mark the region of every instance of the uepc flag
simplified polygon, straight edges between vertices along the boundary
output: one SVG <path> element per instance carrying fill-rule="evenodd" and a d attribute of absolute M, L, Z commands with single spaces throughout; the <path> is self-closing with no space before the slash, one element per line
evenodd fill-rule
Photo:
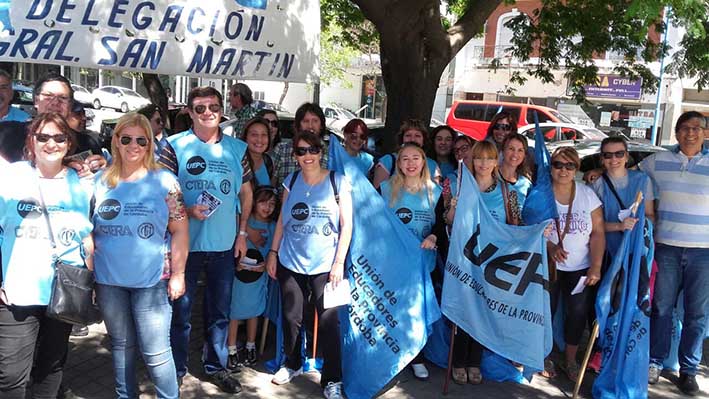
<path fill-rule="evenodd" d="M 558 214 L 557 208 L 552 204 L 556 204 L 552 188 L 550 169 L 551 169 L 551 157 L 545 145 L 544 136 L 539 125 L 537 113 L 534 111 L 535 131 L 535 140 L 534 157 L 537 169 L 535 184 L 529 192 L 526 198 L 522 212 L 522 218 L 528 224 L 536 224 L 548 219 L 558 219 Z"/>
<path fill-rule="evenodd" d="M 512 226 L 499 223 L 490 215 L 481 198 L 477 184 L 467 168 L 463 168 L 455 219 L 450 240 L 450 246 L 445 271 L 441 307 L 444 315 L 491 351 L 505 358 L 537 370 L 544 370 L 544 359 L 552 348 L 552 336 L 545 240 L 542 236 L 547 223 L 528 226 Z"/>
<path fill-rule="evenodd" d="M 344 173 L 352 183 L 353 231 L 346 268 L 351 287 L 352 302 L 341 314 L 343 384 L 346 395 L 349 399 L 372 398 L 419 353 L 427 341 L 431 326 L 441 315 L 435 296 L 428 268 L 423 262 L 423 250 L 419 249 L 420 244 L 393 213 L 333 136 L 330 141 L 329 168 Z"/>
<path fill-rule="evenodd" d="M 654 252 L 652 223 L 646 222 L 644 215 L 644 203 L 642 202 L 637 212 L 638 222 L 633 230 L 624 232 L 621 245 L 611 265 L 605 274 L 599 288 L 596 301 L 596 310 L 600 333 L 598 343 L 602 351 L 602 365 L 601 370 L 593 385 L 593 397 L 608 399 L 631 399 L 647 397 L 647 389 L 649 354 L 649 335 L 650 297 L 649 280 Z"/>

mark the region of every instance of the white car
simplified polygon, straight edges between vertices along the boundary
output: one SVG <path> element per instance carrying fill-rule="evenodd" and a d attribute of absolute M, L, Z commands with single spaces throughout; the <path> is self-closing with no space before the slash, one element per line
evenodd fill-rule
<path fill-rule="evenodd" d="M 76 84 L 72 84 L 71 86 L 74 92 L 74 101 L 79 102 L 85 105 L 91 105 L 94 99 L 94 97 L 91 92 L 90 92 L 84 87 Z"/>
<path fill-rule="evenodd" d="M 323 107 L 323 111 L 326 118 L 326 124 L 327 128 L 334 132 L 342 133 L 342 130 L 347 123 L 352 119 L 358 118 L 362 120 L 368 128 L 380 127 L 384 124 L 378 120 L 367 118 L 360 118 L 354 113 L 338 105 L 327 105 Z"/>
<path fill-rule="evenodd" d="M 106 86 L 95 89 L 92 93 L 93 100 L 92 103 L 94 108 L 99 109 L 103 107 L 112 108 L 125 113 L 134 110 L 138 109 L 146 105 L 150 104 L 150 100 L 144 97 L 138 93 L 130 89 L 114 86 Z"/>

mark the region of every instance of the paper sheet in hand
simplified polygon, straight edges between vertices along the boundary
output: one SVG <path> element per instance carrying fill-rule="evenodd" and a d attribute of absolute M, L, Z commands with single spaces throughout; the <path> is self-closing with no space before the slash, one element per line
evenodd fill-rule
<path fill-rule="evenodd" d="M 92 155 L 92 153 L 89 149 L 85 151 L 69 156 L 65 158 L 66 160 L 78 162 L 84 162 L 88 157 Z"/>
<path fill-rule="evenodd" d="M 211 216 L 217 208 L 221 205 L 222 201 L 218 198 L 206 191 L 204 191 L 197 197 L 197 204 L 205 205 L 209 208 L 202 213 L 206 216 Z"/>
<path fill-rule="evenodd" d="M 581 294 L 580 293 L 584 290 L 587 277 L 585 276 L 581 276 L 583 277 L 580 277 L 578 282 L 577 284 L 571 293 L 571 295 Z"/>
<path fill-rule="evenodd" d="M 350 287 L 349 280 L 346 279 L 339 282 L 337 286 L 333 288 L 333 283 L 329 282 L 325 285 L 323 297 L 324 307 L 325 309 L 350 304 L 351 298 Z"/>
<path fill-rule="evenodd" d="M 264 266 L 264 262 L 260 262 L 260 263 L 255 259 L 247 257 L 243 257 L 240 261 L 240 265 L 245 269 L 248 270 L 258 269 Z"/>

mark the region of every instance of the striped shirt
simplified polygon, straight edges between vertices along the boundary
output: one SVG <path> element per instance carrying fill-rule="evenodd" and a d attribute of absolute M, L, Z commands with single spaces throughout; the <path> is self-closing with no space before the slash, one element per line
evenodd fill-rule
<path fill-rule="evenodd" d="M 659 201 L 655 239 L 659 243 L 678 247 L 691 248 L 709 248 L 709 149 L 703 149 L 700 153 L 690 159 L 679 150 L 679 146 L 675 146 L 671 151 L 664 151 L 653 154 L 643 160 L 640 164 L 640 169 L 650 176 L 656 189 L 656 197 Z"/>

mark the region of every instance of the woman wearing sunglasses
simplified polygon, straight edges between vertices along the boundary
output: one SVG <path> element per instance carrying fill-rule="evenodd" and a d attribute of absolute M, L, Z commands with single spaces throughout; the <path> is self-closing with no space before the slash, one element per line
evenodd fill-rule
<path fill-rule="evenodd" d="M 589 287 L 597 284 L 601 277 L 601 269 L 606 242 L 604 231 L 604 220 L 601 202 L 591 188 L 583 184 L 576 184 L 575 176 L 580 164 L 579 155 L 573 147 L 560 147 L 555 150 L 551 158 L 552 163 L 551 175 L 554 194 L 559 217 L 555 222 L 547 243 L 549 257 L 555 264 L 555 268 L 550 270 L 552 315 L 560 295 L 564 300 L 564 319 L 565 361 L 560 366 L 571 381 L 576 381 L 579 371 L 579 366 L 576 359 L 579 342 L 586 326 L 594 301 L 594 291 Z M 586 288 L 580 293 L 572 295 L 572 291 L 583 278 Z"/>
<path fill-rule="evenodd" d="M 144 116 L 149 120 L 153 136 L 156 143 L 154 152 L 156 161 L 159 157 L 160 153 L 167 145 L 167 140 L 168 134 L 165 128 L 165 122 L 158 106 L 154 104 L 149 104 L 144 107 L 136 111 L 138 113 Z"/>
<path fill-rule="evenodd" d="M 352 222 L 351 186 L 345 176 L 321 167 L 320 162 L 323 155 L 323 145 L 318 134 L 310 131 L 299 131 L 293 141 L 293 154 L 300 170 L 289 174 L 283 182 L 283 204 L 266 262 L 266 268 L 271 278 L 278 280 L 282 295 L 283 328 L 286 363 L 273 377 L 272 382 L 279 385 L 284 384 L 302 373 L 301 342 L 300 332 L 306 303 L 311 295 L 314 300 L 319 318 L 319 338 L 322 343 L 324 361 L 321 378 L 325 398 L 338 399 L 342 397 L 342 378 L 338 308 L 323 309 L 323 293 L 327 282 L 337 285 L 343 278 L 343 269 L 351 238 Z"/>
<path fill-rule="evenodd" d="M 490 122 L 485 140 L 492 142 L 497 148 L 500 153 L 503 149 L 503 144 L 506 137 L 513 133 L 517 133 L 517 125 L 516 120 L 512 114 L 506 111 L 503 111 L 496 114 Z"/>
<path fill-rule="evenodd" d="M 344 147 L 346 151 L 355 162 L 364 175 L 367 176 L 373 166 L 374 161 L 373 156 L 365 151 L 367 143 L 369 131 L 365 123 L 360 119 L 352 119 L 343 127 L 344 139 Z"/>
<path fill-rule="evenodd" d="M 85 191 L 76 172 L 64 165 L 65 156 L 76 146 L 75 134 L 60 114 L 50 112 L 40 114 L 30 123 L 25 141 L 25 160 L 4 166 L 0 178 L 0 229 L 5 232 L 2 242 L 2 260 L 0 302 L 0 396 L 4 398 L 24 398 L 31 374 L 33 397 L 56 397 L 62 378 L 62 370 L 67 354 L 67 344 L 72 325 L 46 317 L 46 307 L 49 302 L 54 275 L 53 256 L 59 256 L 63 262 L 75 266 L 92 268 L 93 244 L 91 238 L 91 223 L 89 217 L 90 193 Z"/>
<path fill-rule="evenodd" d="M 111 143 L 113 164 L 96 177 L 95 188 L 94 238 L 96 245 L 96 294 L 111 340 L 117 398 L 133 398 L 138 396 L 138 382 L 136 378 L 137 354 L 141 353 L 159 398 L 178 398 L 177 376 L 169 339 L 172 311 L 171 302 L 182 296 L 185 290 L 184 270 L 189 246 L 188 222 L 180 186 L 174 175 L 158 166 L 153 155 L 155 143 L 149 121 L 142 115 L 133 112 L 119 119 Z M 171 241 L 166 241 L 166 233 L 171 235 Z"/>

